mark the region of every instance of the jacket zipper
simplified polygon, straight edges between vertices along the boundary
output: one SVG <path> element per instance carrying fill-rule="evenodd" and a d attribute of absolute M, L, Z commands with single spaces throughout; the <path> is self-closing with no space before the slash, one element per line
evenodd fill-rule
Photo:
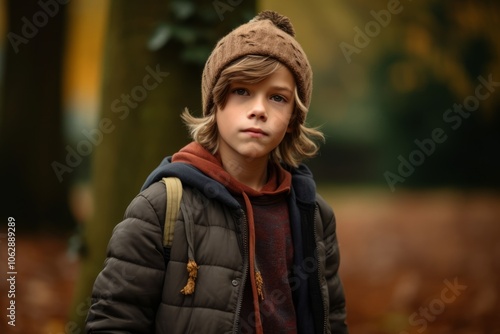
<path fill-rule="evenodd" d="M 241 224 L 236 224 L 239 231 L 242 235 L 243 239 L 243 250 L 244 256 L 243 261 L 244 265 L 243 270 L 243 276 L 241 281 L 240 288 L 236 310 L 236 315 L 233 327 L 233 333 L 237 334 L 239 326 L 242 305 L 244 292 L 244 288 L 246 283 L 246 279 L 248 272 L 248 266 L 249 268 L 248 259 L 249 256 L 248 251 L 248 237 L 245 229 L 240 228 L 247 220 L 244 210 L 241 210 L 241 217 L 237 219 L 241 219 Z"/>
<path fill-rule="evenodd" d="M 316 225 L 317 219 L 317 212 L 319 212 L 319 208 L 317 202 L 315 206 L 315 207 L 313 223 L 313 230 L 315 245 L 317 257 L 318 275 L 318 280 L 320 291 L 321 289 L 321 276 L 319 271 L 320 265 L 319 252 L 317 240 L 317 223 Z M 320 298 L 323 304 L 323 313 L 324 318 L 323 329 L 323 333 L 327 333 L 327 325 L 328 321 L 327 314 L 326 309 L 327 311 L 327 306 L 324 298 Z M 324 297 L 321 293 L 319 294 L 323 297 Z"/>

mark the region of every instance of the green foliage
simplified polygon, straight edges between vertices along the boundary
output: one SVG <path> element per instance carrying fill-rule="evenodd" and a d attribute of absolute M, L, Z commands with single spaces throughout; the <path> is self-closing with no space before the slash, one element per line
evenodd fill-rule
<path fill-rule="evenodd" d="M 211 2 L 196 0 L 178 0 L 168 2 L 168 14 L 163 21 L 159 23 L 149 40 L 147 45 L 149 50 L 156 51 L 168 47 L 174 44 L 179 51 L 179 60 L 183 62 L 199 65 L 203 65 L 208 57 L 217 40 L 231 29 L 250 19 L 254 16 L 255 11 L 242 4 L 237 8 L 229 7 L 230 12 L 223 20 L 228 22 L 222 23 L 214 4 Z"/>

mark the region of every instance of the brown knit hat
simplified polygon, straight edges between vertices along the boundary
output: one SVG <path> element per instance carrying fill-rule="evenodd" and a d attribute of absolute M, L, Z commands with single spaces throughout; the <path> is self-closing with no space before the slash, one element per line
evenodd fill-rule
<path fill-rule="evenodd" d="M 232 62 L 246 55 L 255 55 L 268 56 L 276 59 L 286 66 L 294 75 L 300 99 L 308 109 L 312 91 L 312 71 L 306 55 L 298 42 L 294 38 L 295 34 L 292 24 L 287 17 L 272 11 L 263 11 L 250 21 L 233 30 L 218 42 L 205 64 L 202 77 L 202 92 L 203 116 L 207 116 L 214 104 L 212 91 L 223 69 Z"/>

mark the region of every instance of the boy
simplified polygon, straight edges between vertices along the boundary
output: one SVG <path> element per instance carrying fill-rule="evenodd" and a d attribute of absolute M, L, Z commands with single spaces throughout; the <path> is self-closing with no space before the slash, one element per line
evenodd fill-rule
<path fill-rule="evenodd" d="M 217 43 L 205 66 L 202 79 L 203 117 L 195 118 L 186 110 L 182 116 L 189 129 L 194 141 L 164 161 L 147 179 L 142 191 L 131 203 L 125 214 L 125 219 L 115 229 L 109 244 L 107 260 L 95 283 L 87 323 L 88 333 L 347 333 L 343 289 L 338 275 L 339 257 L 333 211 L 316 192 L 312 174 L 300 161 L 315 155 L 318 149 L 315 140 L 323 140 L 321 132 L 304 125 L 312 89 L 312 72 L 306 56 L 294 37 L 293 28 L 287 17 L 266 10 L 249 22 L 232 31 Z M 162 240 L 166 203 L 165 185 L 158 181 L 169 176 L 178 177 L 182 181 L 183 189 L 180 211 L 175 224 L 174 238 L 170 253 L 164 253 Z"/>

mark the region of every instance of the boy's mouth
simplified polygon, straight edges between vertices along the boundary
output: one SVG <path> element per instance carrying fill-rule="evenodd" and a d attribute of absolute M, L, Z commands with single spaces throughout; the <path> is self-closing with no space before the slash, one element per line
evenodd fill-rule
<path fill-rule="evenodd" d="M 243 130 L 242 131 L 242 132 L 248 134 L 253 137 L 260 137 L 269 135 L 266 132 L 259 128 L 248 128 Z"/>

